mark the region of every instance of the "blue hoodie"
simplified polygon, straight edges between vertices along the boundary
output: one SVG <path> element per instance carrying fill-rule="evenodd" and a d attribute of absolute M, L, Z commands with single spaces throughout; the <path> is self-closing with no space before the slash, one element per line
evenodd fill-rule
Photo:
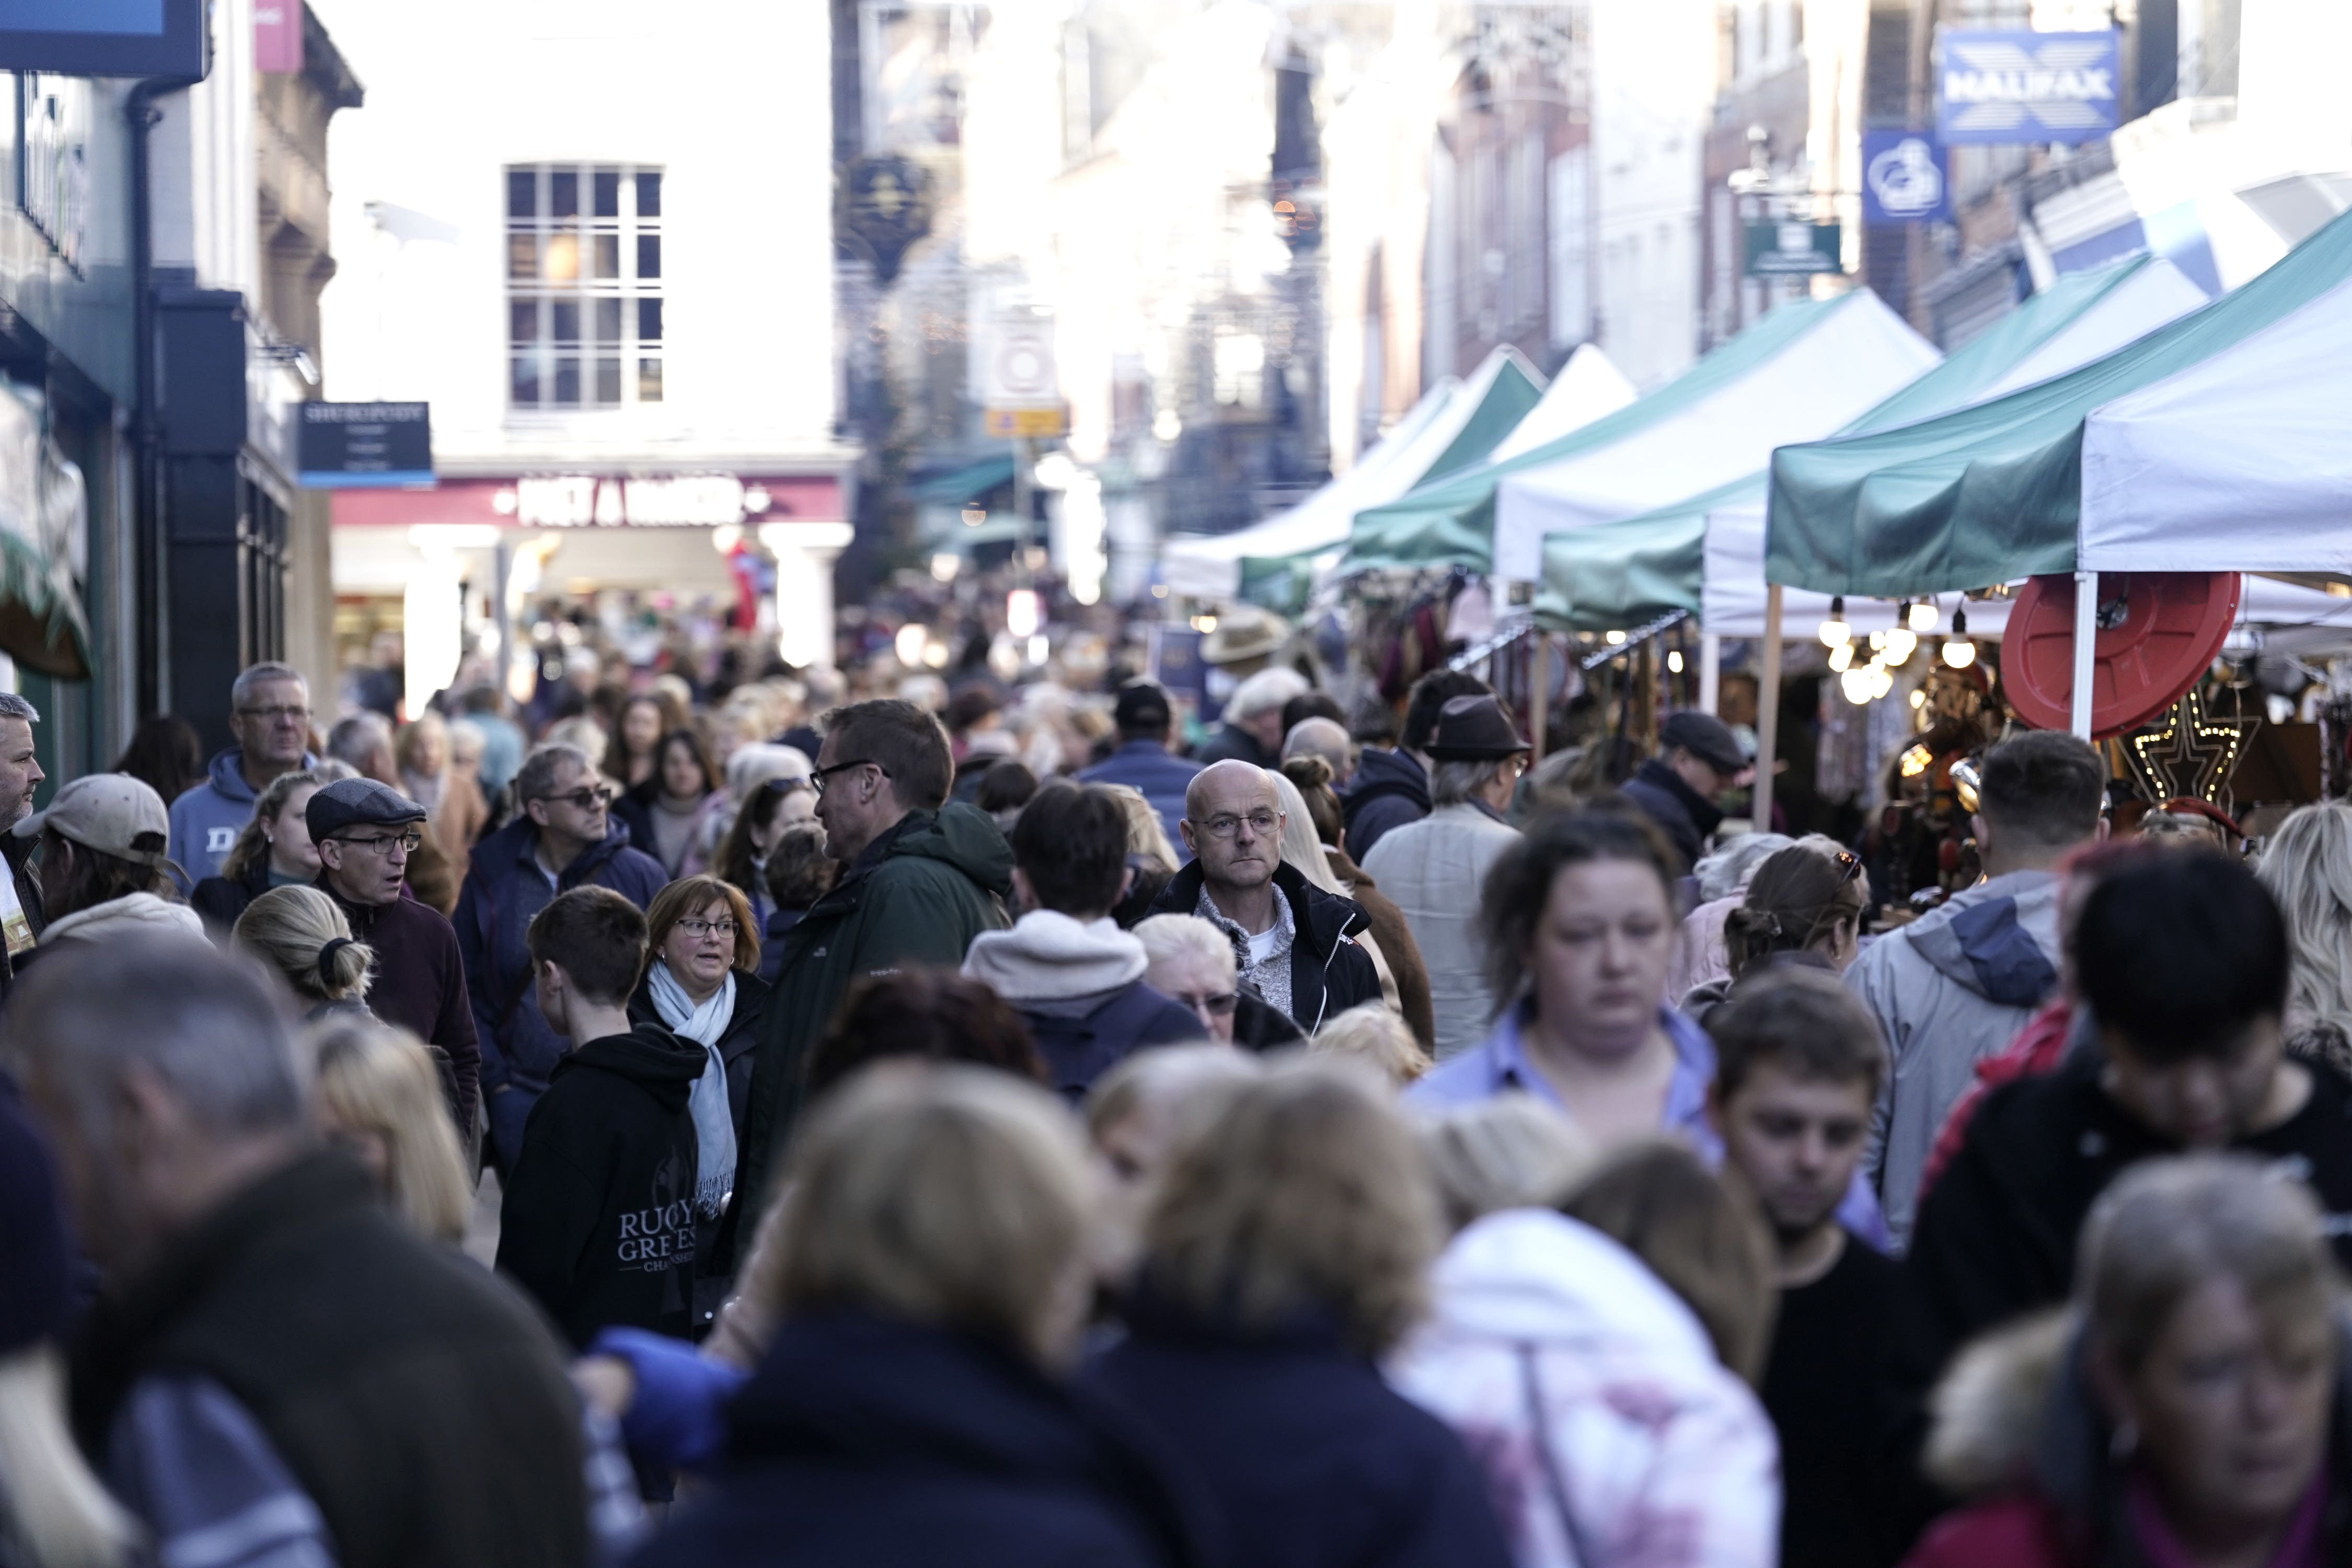
<path fill-rule="evenodd" d="M 184 893 L 196 882 L 219 874 L 219 867 L 254 812 L 257 795 L 241 773 L 241 749 L 230 746 L 211 758 L 207 780 L 181 794 L 170 804 L 167 857 L 186 875 L 181 889 Z M 306 753 L 300 767 L 313 767 L 317 759 Z"/>

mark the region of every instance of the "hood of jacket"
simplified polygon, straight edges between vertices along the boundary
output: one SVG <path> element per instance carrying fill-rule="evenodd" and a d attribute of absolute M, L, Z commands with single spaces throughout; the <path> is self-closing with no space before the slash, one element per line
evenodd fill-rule
<path fill-rule="evenodd" d="M 1349 815 L 1366 802 L 1386 796 L 1402 796 L 1426 813 L 1433 805 L 1427 774 L 1420 764 L 1401 750 L 1391 751 L 1369 748 L 1360 752 L 1355 774 L 1344 804 Z"/>
<path fill-rule="evenodd" d="M 241 769 L 241 747 L 232 746 L 217 752 L 211 758 L 207 769 L 207 776 L 212 787 L 226 799 L 250 805 L 257 800 L 257 793 L 244 778 Z M 305 766 L 310 765 L 306 756 Z"/>
<path fill-rule="evenodd" d="M 470 866 L 501 879 L 518 866 L 534 858 L 540 827 L 525 814 L 519 813 L 512 821 L 481 839 L 469 854 Z M 584 849 L 574 862 L 566 867 L 561 880 L 574 887 L 589 879 L 595 870 L 634 842 L 626 824 L 615 816 L 608 816 L 608 831 L 604 840 Z"/>
<path fill-rule="evenodd" d="M 1629 1251 L 1596 1229 L 1549 1209 L 1504 1210 L 1475 1221 L 1458 1234 L 1439 1258 L 1433 1274 L 1435 1307 L 1425 1333 L 1509 1342 L 1559 1351 L 1607 1346 L 1683 1359 L 1707 1369 L 1717 1364 L 1714 1346 L 1694 1314 Z"/>
<path fill-rule="evenodd" d="M 44 945 L 66 940 L 101 940 L 140 932 L 176 931 L 202 936 L 204 932 L 203 920 L 193 909 L 144 891 L 131 893 L 55 920 L 44 929 L 40 940 Z"/>
<path fill-rule="evenodd" d="M 629 1033 L 595 1038 L 568 1052 L 551 1072 L 550 1083 L 575 1071 L 602 1071 L 638 1083 L 669 1111 L 684 1112 L 693 1086 L 708 1066 L 708 1055 L 700 1047 L 682 1042 L 668 1029 L 656 1022 L 638 1022 Z"/>
<path fill-rule="evenodd" d="M 1008 841 L 994 821 L 975 806 L 953 802 L 935 813 L 911 812 L 894 830 L 880 860 L 909 857 L 937 860 L 951 866 L 981 888 L 1002 898 L 1012 894 L 1013 855 Z"/>
<path fill-rule="evenodd" d="M 1133 984 L 1145 974 L 1149 961 L 1140 941 L 1106 917 L 1086 922 L 1050 910 L 1026 913 L 1010 930 L 982 932 L 973 940 L 962 966 L 963 974 L 984 982 L 1008 1001 L 1057 1000 L 1097 995 Z"/>
<path fill-rule="evenodd" d="M 1277 863 L 1273 873 L 1276 889 L 1290 902 L 1298 940 L 1321 960 L 1329 956 L 1342 934 L 1368 931 L 1370 922 L 1360 906 L 1350 900 L 1328 893 L 1307 880 L 1304 875 L 1289 863 Z M 1172 878 L 1152 907 L 1152 913 L 1192 914 L 1200 901 L 1205 872 L 1197 858 Z"/>
<path fill-rule="evenodd" d="M 1962 891 L 1900 932 L 1916 953 L 1953 982 L 1997 1005 L 2014 1007 L 2040 1006 L 2057 984 L 2059 880 L 2052 872 L 2032 870 L 2009 873 Z"/>

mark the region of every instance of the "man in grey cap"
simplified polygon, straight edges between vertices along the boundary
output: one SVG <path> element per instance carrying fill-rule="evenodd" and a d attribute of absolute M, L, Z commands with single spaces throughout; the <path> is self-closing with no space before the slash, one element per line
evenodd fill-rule
<path fill-rule="evenodd" d="M 404 893 L 408 858 L 420 847 L 426 813 L 422 806 L 379 781 L 356 777 L 331 783 L 312 795 L 304 814 L 323 866 L 317 884 L 343 910 L 355 939 L 373 948 L 377 968 L 367 999 L 371 1011 L 446 1053 L 455 1074 L 457 1101 L 452 1108 L 462 1136 L 471 1144 L 478 1091 L 480 1055 L 456 931 L 446 917 Z"/>
<path fill-rule="evenodd" d="M 1696 865 L 1706 841 L 1725 817 L 1717 797 L 1752 778 L 1752 767 L 1730 729 L 1715 716 L 1693 710 L 1670 713 L 1660 728 L 1659 753 L 1645 761 L 1622 792 L 1665 833 L 1684 857 L 1685 872 Z"/>
<path fill-rule="evenodd" d="M 1521 837 L 1503 817 L 1531 751 L 1497 699 L 1489 694 L 1464 694 L 1444 700 L 1424 750 L 1430 760 L 1431 815 L 1384 833 L 1364 861 L 1364 870 L 1402 910 L 1429 975 L 1435 1035 L 1433 1055 L 1441 1060 L 1482 1040 L 1489 1030 L 1495 1007 L 1477 927 L 1484 882 L 1492 864 Z"/>

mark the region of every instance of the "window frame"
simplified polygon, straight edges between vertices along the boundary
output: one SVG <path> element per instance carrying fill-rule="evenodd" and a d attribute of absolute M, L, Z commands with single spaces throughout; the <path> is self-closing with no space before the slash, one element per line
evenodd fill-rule
<path fill-rule="evenodd" d="M 660 302 L 666 296 L 664 165 L 588 160 L 503 165 L 506 404 L 510 416 L 533 418 L 620 413 L 665 404 L 667 313 Z M 569 181 L 571 212 L 556 214 L 558 184 Z M 614 210 L 602 213 L 602 187 L 610 180 Z M 641 199 L 650 188 L 655 211 L 641 211 Z M 527 189 L 530 211 L 516 211 Z M 658 335 L 642 336 L 649 324 Z"/>

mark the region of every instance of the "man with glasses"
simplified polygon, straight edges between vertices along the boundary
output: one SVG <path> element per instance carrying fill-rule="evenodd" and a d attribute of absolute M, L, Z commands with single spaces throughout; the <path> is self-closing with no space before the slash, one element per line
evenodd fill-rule
<path fill-rule="evenodd" d="M 236 743 L 212 757 L 206 781 L 184 792 L 170 804 L 168 858 L 187 875 L 188 885 L 217 874 L 238 833 L 251 817 L 258 796 L 278 775 L 314 765 L 309 750 L 311 717 L 306 683 L 300 674 L 287 664 L 265 661 L 247 668 L 233 683 L 230 730 Z"/>
<path fill-rule="evenodd" d="M 879 699 L 827 712 L 814 779 L 827 856 L 843 867 L 840 879 L 782 938 L 783 951 L 755 1060 L 736 1184 L 738 1209 L 757 1215 L 782 1142 L 797 1114 L 804 1059 L 856 979 L 915 965 L 956 968 L 979 933 L 1008 924 L 1003 900 L 1012 890 L 1013 852 L 992 819 L 971 805 L 947 803 L 954 769 L 947 734 L 930 712 L 908 701 Z"/>
<path fill-rule="evenodd" d="M 455 918 L 476 1029 L 482 1043 L 484 1090 L 492 1150 L 507 1170 L 520 1154 L 525 1121 L 568 1047 L 536 1005 L 527 931 L 533 918 L 560 894 L 584 886 L 606 887 L 645 910 L 667 879 L 659 861 L 631 846 L 628 829 L 610 814 L 613 791 L 584 753 L 574 746 L 551 743 L 529 754 L 516 775 L 517 816 L 475 847 Z"/>
<path fill-rule="evenodd" d="M 457 1102 L 452 1109 L 464 1141 L 472 1146 L 482 1060 L 475 1022 L 467 1003 L 465 970 L 452 924 L 436 910 L 402 892 L 410 856 L 420 845 L 426 814 L 424 808 L 383 783 L 352 777 L 331 783 L 311 796 L 304 820 L 320 856 L 319 885 L 342 908 L 355 940 L 373 949 L 376 971 L 366 999 L 372 1012 L 446 1054 L 457 1079 Z"/>
<path fill-rule="evenodd" d="M 1187 791 L 1181 836 L 1195 859 L 1171 880 L 1152 907 L 1152 913 L 1194 914 L 1220 927 L 1234 945 L 1241 983 L 1310 1036 L 1329 1017 L 1360 1004 L 1383 1000 L 1378 970 L 1350 935 L 1369 931 L 1369 918 L 1355 901 L 1325 892 L 1279 858 L 1285 813 L 1267 771 L 1241 761 L 1224 761 L 1202 770 Z"/>

